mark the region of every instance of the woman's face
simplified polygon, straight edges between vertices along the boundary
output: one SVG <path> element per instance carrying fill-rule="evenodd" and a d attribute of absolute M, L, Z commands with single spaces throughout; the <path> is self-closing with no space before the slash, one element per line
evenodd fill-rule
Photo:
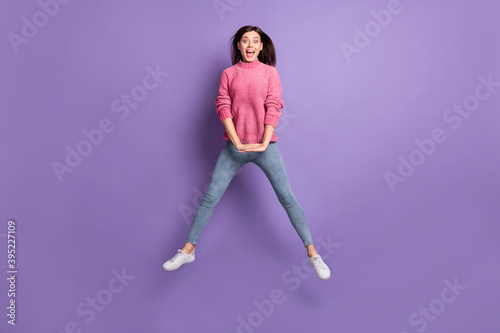
<path fill-rule="evenodd" d="M 254 31 L 251 31 L 244 33 L 241 39 L 237 44 L 240 51 L 242 55 L 243 62 L 252 62 L 257 59 L 258 55 L 262 49 L 263 45 L 260 39 L 260 35 Z"/>

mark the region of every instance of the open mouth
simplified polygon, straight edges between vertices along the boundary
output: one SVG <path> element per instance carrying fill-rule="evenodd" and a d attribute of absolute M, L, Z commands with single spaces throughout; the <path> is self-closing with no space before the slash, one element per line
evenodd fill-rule
<path fill-rule="evenodd" d="M 255 51 L 253 50 L 247 50 L 246 53 L 247 57 L 251 58 L 255 55 Z"/>

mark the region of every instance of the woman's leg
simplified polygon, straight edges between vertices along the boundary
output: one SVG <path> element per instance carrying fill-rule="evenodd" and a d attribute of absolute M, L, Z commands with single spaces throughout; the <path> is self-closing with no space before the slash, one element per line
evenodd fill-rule
<path fill-rule="evenodd" d="M 187 253 L 192 253 L 199 237 L 206 225 L 215 207 L 222 197 L 234 176 L 241 166 L 248 162 L 248 153 L 240 153 L 231 141 L 227 140 L 219 156 L 212 174 L 209 186 L 204 196 L 197 209 L 183 250 Z"/>
<path fill-rule="evenodd" d="M 265 152 L 255 152 L 250 161 L 254 163 L 260 167 L 266 175 L 270 182 L 280 202 L 286 211 L 293 226 L 307 249 L 308 255 L 311 256 L 318 254 L 314 248 L 310 230 L 303 211 L 300 205 L 297 201 L 291 189 L 281 154 L 275 142 L 271 142 Z"/>

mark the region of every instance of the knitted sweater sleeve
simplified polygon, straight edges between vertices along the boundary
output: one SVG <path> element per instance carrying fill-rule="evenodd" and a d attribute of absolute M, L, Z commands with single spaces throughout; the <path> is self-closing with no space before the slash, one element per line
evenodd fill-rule
<path fill-rule="evenodd" d="M 280 109 L 284 107 L 284 103 L 281 98 L 282 92 L 279 75 L 277 69 L 273 66 L 269 79 L 268 90 L 265 102 L 266 113 L 264 121 L 264 124 L 268 124 L 276 128 L 278 123 L 279 118 L 282 114 L 282 111 Z"/>
<path fill-rule="evenodd" d="M 232 100 L 229 94 L 229 82 L 227 72 L 223 71 L 220 82 L 219 89 L 219 94 L 215 102 L 216 106 L 216 110 L 220 120 L 222 123 L 227 117 L 233 118 L 231 110 L 232 108 Z"/>

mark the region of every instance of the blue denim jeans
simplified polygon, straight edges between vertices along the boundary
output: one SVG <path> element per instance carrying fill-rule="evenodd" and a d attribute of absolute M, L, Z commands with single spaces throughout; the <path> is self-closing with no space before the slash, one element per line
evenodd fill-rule
<path fill-rule="evenodd" d="M 283 160 L 279 150 L 275 142 L 270 142 L 268 148 L 263 152 L 248 152 L 240 153 L 231 140 L 227 140 L 219 156 L 212 174 L 210 183 L 204 196 L 197 209 L 187 238 L 187 242 L 196 245 L 198 238 L 205 227 L 215 207 L 222 197 L 234 176 L 241 167 L 248 162 L 252 162 L 261 168 L 269 180 L 281 204 L 285 209 L 292 224 L 305 246 L 313 244 L 309 227 L 302 209 L 295 197 L 290 187 Z"/>

